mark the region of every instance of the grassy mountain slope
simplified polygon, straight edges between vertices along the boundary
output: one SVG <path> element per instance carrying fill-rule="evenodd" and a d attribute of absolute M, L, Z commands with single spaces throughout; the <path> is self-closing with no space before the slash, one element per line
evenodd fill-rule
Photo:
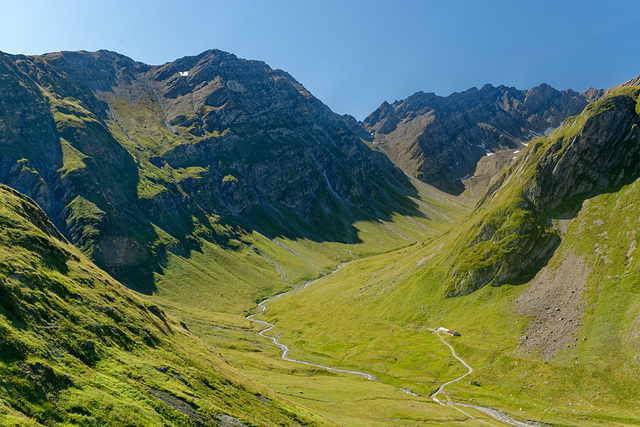
<path fill-rule="evenodd" d="M 475 369 L 473 374 L 449 388 L 453 400 L 497 407 L 516 417 L 567 426 L 636 425 L 640 422 L 638 407 L 640 360 L 638 319 L 640 303 L 637 237 L 640 182 L 639 87 L 619 88 L 549 135 L 531 142 L 519 160 L 506 172 L 466 221 L 430 243 L 349 263 L 343 269 L 314 283 L 305 292 L 293 293 L 273 301 L 265 315 L 274 324 L 282 340 L 292 346 L 292 355 L 309 361 L 364 370 L 378 376 L 382 381 L 426 395 L 464 370 L 433 336 L 432 328 L 442 326 L 460 330 L 462 337 L 448 339 L 459 354 Z"/>
<path fill-rule="evenodd" d="M 283 241 L 299 242 L 311 252 L 311 259 L 292 258 L 292 266 L 301 278 L 312 277 L 353 256 L 398 248 L 412 241 L 388 224 L 399 220 L 407 230 L 412 220 L 426 224 L 421 233 L 435 235 L 442 226 L 421 211 L 418 190 L 383 154 L 367 145 L 348 119 L 334 114 L 289 75 L 257 61 L 247 61 L 217 50 L 152 68 L 110 51 L 54 53 L 36 57 L 0 54 L 3 103 L 0 110 L 0 181 L 34 198 L 64 235 L 101 267 L 133 289 L 148 294 L 156 292 L 161 277 L 185 278 L 186 264 L 197 264 L 200 253 L 210 258 L 210 274 L 200 276 L 213 290 L 222 283 L 215 276 L 231 278 L 231 286 L 249 297 L 248 302 L 283 289 L 283 282 L 263 279 L 271 263 L 251 249 L 256 232 L 272 241 L 262 252 L 296 251 L 295 247 L 279 248 Z M 242 268 L 250 270 L 266 287 L 257 290 L 247 286 L 237 260 L 248 259 Z M 336 244 L 359 248 L 370 235 L 380 235 L 376 243 L 360 250 L 334 248 Z M 445 212 L 437 203 L 431 208 Z"/>
<path fill-rule="evenodd" d="M 8 187 L 0 186 L 0 402 L 0 425 L 146 425 L 233 425 L 240 421 L 249 425 L 304 425 L 327 424 L 322 418 L 283 400 L 266 389 L 246 379 L 186 329 L 184 324 L 167 315 L 156 306 L 143 302 L 91 262 L 63 237 L 34 202 Z"/>

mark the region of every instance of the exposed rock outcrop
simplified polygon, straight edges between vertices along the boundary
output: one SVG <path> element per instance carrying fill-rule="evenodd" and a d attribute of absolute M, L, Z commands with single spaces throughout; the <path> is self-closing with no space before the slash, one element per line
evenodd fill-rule
<path fill-rule="evenodd" d="M 521 147 L 522 143 L 558 127 L 568 116 L 579 114 L 589 102 L 603 95 L 594 90 L 581 94 L 570 90 L 558 91 L 547 85 L 543 84 L 529 90 L 521 91 L 511 87 L 485 85 L 479 90 L 475 88 L 445 97 L 419 92 L 402 101 L 397 101 L 392 104 L 385 102 L 364 121 L 365 128 L 374 135 L 377 146 L 408 173 L 443 190 L 456 194 L 465 190 L 462 180 L 474 174 L 478 161 L 484 156 L 506 149 L 515 149 Z"/>
<path fill-rule="evenodd" d="M 233 234 L 226 224 L 240 224 L 248 230 L 256 229 L 267 235 L 349 242 L 358 241 L 354 220 L 388 218 L 396 209 L 411 214 L 411 203 L 405 197 L 415 191 L 405 176 L 379 151 L 370 149 L 363 140 L 367 135 L 352 118 L 335 114 L 286 73 L 260 62 L 240 59 L 229 53 L 214 50 L 159 66 L 145 65 L 113 52 L 66 52 L 35 56 L 0 55 L 0 181 L 37 200 L 58 228 L 102 267 L 138 289 L 145 288 L 169 251 L 193 250 L 202 238 L 225 246 Z"/>

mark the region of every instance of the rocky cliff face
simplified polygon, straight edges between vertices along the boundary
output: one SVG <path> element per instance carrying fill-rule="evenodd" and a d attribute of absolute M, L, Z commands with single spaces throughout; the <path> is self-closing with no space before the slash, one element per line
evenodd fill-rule
<path fill-rule="evenodd" d="M 413 191 L 407 179 L 382 153 L 369 149 L 348 117 L 337 116 L 284 71 L 274 70 L 262 62 L 243 60 L 225 52 L 211 51 L 152 68 L 110 51 L 57 53 L 34 57 L 0 54 L 0 181 L 34 198 L 69 239 L 103 267 L 139 290 L 162 263 L 167 250 L 182 251 L 197 248 L 200 238 L 225 246 L 234 234 L 230 224 L 258 230 L 269 236 L 306 237 L 316 240 L 357 241 L 353 220 L 384 218 L 400 207 L 391 200 L 401 200 Z"/>
<path fill-rule="evenodd" d="M 408 173 L 443 190 L 456 194 L 465 190 L 462 180 L 474 174 L 478 161 L 484 156 L 506 149 L 518 149 L 521 144 L 558 126 L 569 116 L 579 114 L 590 101 L 602 95 L 600 91 L 591 90 L 583 95 L 570 90 L 561 92 L 543 84 L 530 90 L 522 91 L 510 87 L 485 85 L 479 90 L 475 88 L 445 97 L 419 92 L 402 101 L 397 101 L 392 104 L 384 103 L 364 121 L 365 127 L 374 137 L 379 148 Z"/>
<path fill-rule="evenodd" d="M 449 294 L 456 295 L 467 293 L 486 285 L 514 284 L 526 282 L 544 265 L 560 242 L 560 232 L 552 225 L 559 220 L 573 217 L 584 200 L 602 193 L 616 191 L 640 177 L 640 89 L 636 87 L 624 87 L 613 91 L 606 97 L 589 105 L 581 115 L 568 119 L 563 126 L 545 137 L 539 138 L 531 143 L 518 161 L 504 173 L 481 201 L 471 221 L 473 225 L 454 264 Z"/>

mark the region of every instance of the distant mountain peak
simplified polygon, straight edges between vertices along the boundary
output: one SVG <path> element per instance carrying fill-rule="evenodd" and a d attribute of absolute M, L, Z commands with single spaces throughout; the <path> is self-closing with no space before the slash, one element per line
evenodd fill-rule
<path fill-rule="evenodd" d="M 473 88 L 444 97 L 431 93 L 417 92 L 405 99 L 392 104 L 384 103 L 364 121 L 365 129 L 374 135 L 376 145 L 407 173 L 442 190 L 455 194 L 461 193 L 464 189 L 462 179 L 473 175 L 479 160 L 483 157 L 505 149 L 515 149 L 530 139 L 560 125 L 568 116 L 579 114 L 589 101 L 587 96 L 570 90 L 561 92 L 544 83 L 531 89 L 522 91 L 510 86 L 486 84 L 479 89 Z"/>

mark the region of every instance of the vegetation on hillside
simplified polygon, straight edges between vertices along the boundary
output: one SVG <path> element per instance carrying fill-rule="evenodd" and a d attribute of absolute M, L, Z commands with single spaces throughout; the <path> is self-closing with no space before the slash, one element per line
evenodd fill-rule
<path fill-rule="evenodd" d="M 186 329 L 185 324 L 166 314 L 159 307 L 144 302 L 93 264 L 63 237 L 34 202 L 11 189 L 0 186 L 0 425 L 85 425 L 136 426 L 167 425 L 184 426 L 241 421 L 249 425 L 306 425 L 327 424 L 322 418 L 283 400 L 264 388 L 246 379 Z"/>
<path fill-rule="evenodd" d="M 16 189 L 0 186 L 0 425 L 236 425 L 370 425 L 430 423 L 480 423 L 428 399 L 439 386 L 465 371 L 432 331 L 438 325 L 457 329 L 462 337 L 447 338 L 475 370 L 465 381 L 448 387 L 452 400 L 496 407 L 518 417 L 571 426 L 640 424 L 637 406 L 640 347 L 637 235 L 640 200 L 640 87 L 620 87 L 547 136 L 534 140 L 469 214 L 462 201 L 404 177 L 349 120 L 333 114 L 286 73 L 215 50 L 154 68 L 105 51 L 26 57 L 0 54 L 0 179 Z M 292 347 L 293 358 L 372 373 L 380 383 L 281 361 L 278 349 L 255 334 L 258 328 L 245 318 L 259 301 L 297 287 L 301 288 L 271 301 L 264 318 L 276 324 L 274 332 Z M 263 385 L 244 378 L 232 365 Z M 186 78 L 177 71 L 192 70 Z"/>
<path fill-rule="evenodd" d="M 328 365 L 363 370 L 389 383 L 426 396 L 463 369 L 433 336 L 433 327 L 444 326 L 460 331 L 461 337 L 448 339 L 458 352 L 475 370 L 464 382 L 449 386 L 452 400 L 499 408 L 517 417 L 566 426 L 637 425 L 640 421 L 637 405 L 640 350 L 637 344 L 640 300 L 637 287 L 637 235 L 640 186 L 638 116 L 638 88 L 626 88 L 587 108 L 585 112 L 548 136 L 532 142 L 525 153 L 503 176 L 498 186 L 488 193 L 468 219 L 431 242 L 349 263 L 342 270 L 318 281 L 303 292 L 289 294 L 272 302 L 265 314 L 282 341 L 292 346 L 292 357 Z M 554 241 L 545 258 L 529 265 L 520 248 L 544 244 L 545 234 Z M 481 274 L 494 264 L 503 276 Z M 456 287 L 462 277 L 474 277 L 462 287 Z"/>

